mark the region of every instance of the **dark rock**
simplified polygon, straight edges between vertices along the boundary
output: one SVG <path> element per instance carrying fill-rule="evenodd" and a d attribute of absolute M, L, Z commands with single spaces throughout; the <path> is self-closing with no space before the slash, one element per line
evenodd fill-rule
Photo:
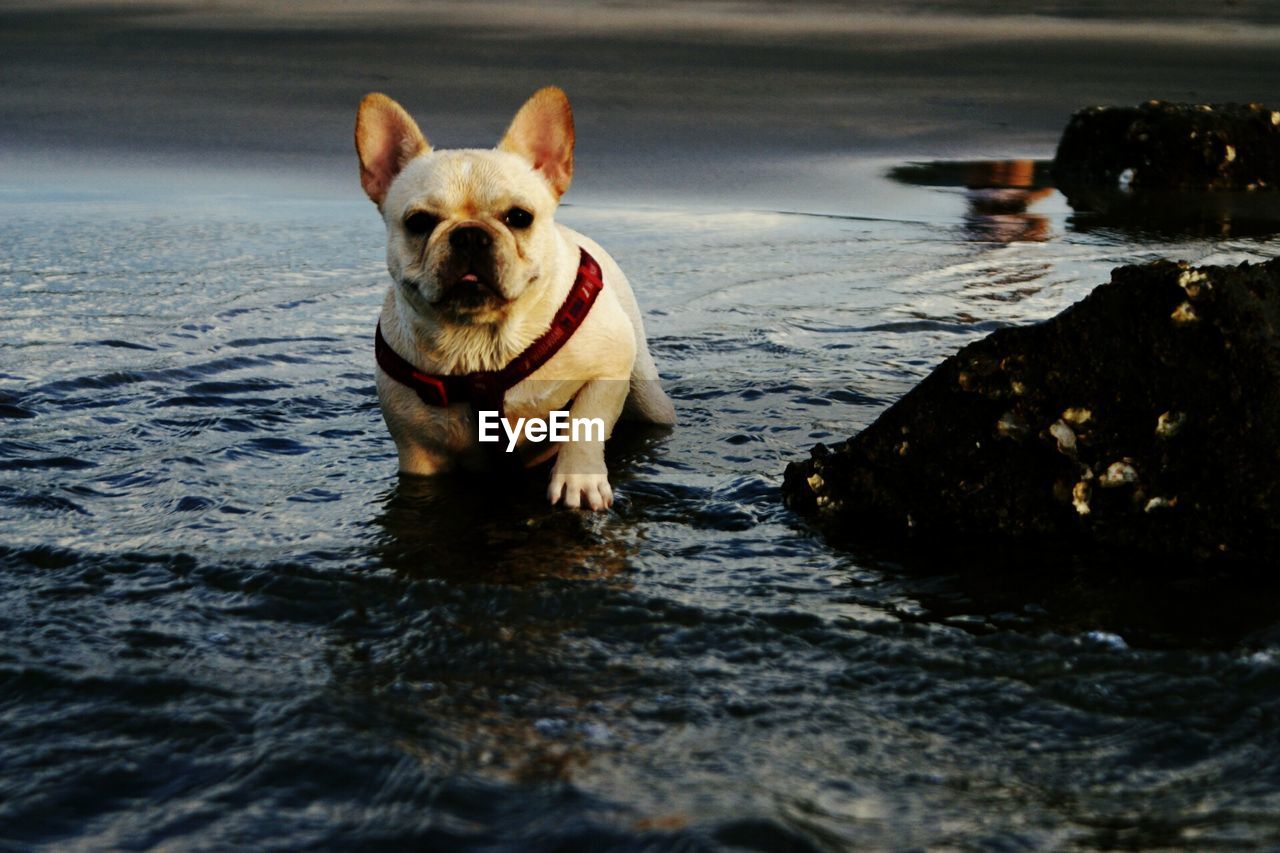
<path fill-rule="evenodd" d="M 1280 259 L 1261 264 L 1195 269 L 1165 261 L 1121 268 L 1083 300 L 1045 323 L 998 331 L 953 355 L 860 435 L 832 447 L 816 446 L 808 460 L 788 465 L 783 490 L 788 505 L 814 518 L 828 532 L 862 544 L 985 545 L 998 541 L 1146 553 L 1193 561 L 1225 557 L 1257 562 L 1280 555 L 1280 264 Z"/>
<path fill-rule="evenodd" d="M 1120 187 L 1136 190 L 1256 190 L 1280 188 L 1280 113 L 1260 104 L 1193 105 L 1151 101 L 1137 107 L 1093 107 L 1075 112 L 1060 140 L 1052 169 L 1053 179 L 1070 199 L 1075 189 Z"/>

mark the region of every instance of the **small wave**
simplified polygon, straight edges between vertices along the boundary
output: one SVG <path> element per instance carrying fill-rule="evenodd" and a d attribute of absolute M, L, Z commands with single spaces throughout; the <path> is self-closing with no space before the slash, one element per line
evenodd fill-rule
<path fill-rule="evenodd" d="M 7 498 L 3 501 L 12 506 L 44 512 L 63 513 L 73 513 L 87 516 L 92 514 L 79 504 L 66 498 L 54 495 L 20 495 L 12 498 Z"/>
<path fill-rule="evenodd" d="M 28 419 L 36 417 L 36 411 L 27 408 L 9 403 L 0 402 L 0 418 L 13 419 Z"/>
<path fill-rule="evenodd" d="M 291 456 L 305 454 L 311 452 L 312 448 L 298 441 L 283 437 L 267 436 L 252 439 L 248 441 L 240 448 L 231 448 L 226 453 L 227 458 L 236 459 L 248 456 L 277 455 Z"/>
<path fill-rule="evenodd" d="M 97 463 L 68 456 L 52 456 L 54 457 L 9 459 L 0 460 L 0 470 L 38 470 L 45 469 L 78 470 L 96 467 Z"/>
<path fill-rule="evenodd" d="M 889 332 L 896 333 L 941 332 L 956 334 L 972 335 L 976 332 L 989 332 L 1008 327 L 1013 324 L 998 320 L 970 321 L 923 320 L 897 321 L 875 324 L 863 327 L 858 331 L 865 332 Z"/>
<path fill-rule="evenodd" d="M 113 339 L 102 339 L 104 340 L 90 341 L 77 343 L 76 346 L 81 347 L 88 347 L 103 346 L 112 348 L 127 349 L 153 352 L 158 351 L 157 347 L 129 341 Z"/>

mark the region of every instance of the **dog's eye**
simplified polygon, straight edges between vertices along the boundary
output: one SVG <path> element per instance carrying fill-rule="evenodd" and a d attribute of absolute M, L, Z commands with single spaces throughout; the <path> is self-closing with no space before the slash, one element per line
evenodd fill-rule
<path fill-rule="evenodd" d="M 509 210 L 504 217 L 504 222 L 510 227 L 518 229 L 523 229 L 528 227 L 532 224 L 533 218 L 533 214 L 528 211 L 521 208 L 516 207 Z"/>
<path fill-rule="evenodd" d="M 407 231 L 416 235 L 426 235 L 431 233 L 438 223 L 438 219 L 430 214 L 423 211 L 417 211 L 408 215 L 404 221 L 404 226 Z"/>

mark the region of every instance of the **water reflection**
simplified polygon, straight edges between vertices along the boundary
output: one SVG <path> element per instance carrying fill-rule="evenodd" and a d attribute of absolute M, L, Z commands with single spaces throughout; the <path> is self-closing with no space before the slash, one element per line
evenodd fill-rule
<path fill-rule="evenodd" d="M 1068 220 L 1069 228 L 1079 232 L 1113 230 L 1144 238 L 1198 238 L 1267 237 L 1280 232 L 1280 193 L 1219 191 L 1215 192 L 1130 190 L 1081 186 L 1061 188 L 1074 213 Z"/>
<path fill-rule="evenodd" d="M 1034 204 L 1052 195 L 1053 190 L 1045 162 L 1026 159 L 1001 161 L 966 161 L 923 163 L 898 167 L 891 171 L 890 177 L 903 183 L 934 187 L 963 187 L 966 206 L 964 217 L 964 240 L 1005 244 L 1016 242 L 1043 242 L 1052 235 L 1049 217 L 1029 211 Z"/>
<path fill-rule="evenodd" d="M 546 505 L 545 492 L 549 464 L 522 474 L 472 474 L 429 478 L 401 477 L 375 521 L 385 534 L 378 551 L 383 565 L 414 576 L 491 583 L 534 582 L 548 578 L 595 579 L 616 575 L 626 569 L 626 551 L 606 515 L 551 508 Z"/>
<path fill-rule="evenodd" d="M 1280 233 L 1280 194 L 1271 192 L 1134 191 L 1126 187 L 1068 186 L 1055 187 L 1050 174 L 1051 161 L 1023 159 L 988 161 L 942 161 L 908 164 L 891 169 L 888 177 L 905 184 L 944 189 L 963 188 L 966 205 L 963 230 L 966 240 L 1004 244 L 1020 241 L 1039 242 L 1052 237 L 1050 216 L 1030 211 L 1035 204 L 1059 192 L 1072 211 L 1064 224 L 1074 232 L 1118 231 L 1131 237 L 1163 239 L 1258 237 Z"/>
<path fill-rule="evenodd" d="M 612 746 L 599 664 L 588 667 L 572 651 L 575 633 L 616 595 L 626 595 L 633 541 L 617 515 L 549 508 L 544 498 L 549 464 L 521 473 L 400 478 L 375 515 L 374 572 L 391 569 L 387 596 L 369 600 L 337 632 L 332 666 L 335 689 L 416 722 L 413 735 L 401 734 L 397 746 L 436 781 L 469 778 L 502 785 L 570 782 L 599 749 Z M 610 469 L 622 470 L 614 458 Z"/>
<path fill-rule="evenodd" d="M 382 532 L 376 554 L 382 565 L 413 576 L 486 583 L 522 583 L 554 578 L 565 580 L 596 580 L 625 572 L 634 545 L 625 533 L 627 483 L 634 475 L 632 470 L 661 454 L 670 429 L 623 422 L 606 446 L 606 462 L 619 502 L 612 513 L 592 513 L 549 507 L 545 494 L 552 462 L 526 470 L 463 473 L 438 477 L 400 477 L 373 522 Z"/>
<path fill-rule="evenodd" d="M 904 552 L 900 546 L 867 548 L 866 543 L 849 544 L 860 566 L 876 568 L 849 580 L 847 602 L 886 609 L 905 622 L 956 627 L 978 636 L 1013 631 L 1035 636 L 1054 635 L 1097 639 L 1101 642 L 1141 649 L 1190 649 L 1271 648 L 1280 634 L 1280 580 L 1255 572 L 1143 561 L 1139 555 L 1098 552 L 1087 553 L 1008 547 L 994 541 L 980 545 L 925 547 Z"/>
<path fill-rule="evenodd" d="M 1050 222 L 1047 217 L 1029 212 L 1031 205 L 1053 194 L 1052 188 L 1037 182 L 1036 163 L 1030 159 L 973 163 L 967 164 L 965 171 L 966 198 L 968 205 L 964 219 L 967 239 L 976 242 L 1010 243 L 1019 241 L 1042 242 L 1051 236 Z"/>

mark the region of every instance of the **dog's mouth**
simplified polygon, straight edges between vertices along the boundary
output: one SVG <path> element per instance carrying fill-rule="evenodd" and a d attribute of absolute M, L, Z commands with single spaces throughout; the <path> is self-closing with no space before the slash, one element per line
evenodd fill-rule
<path fill-rule="evenodd" d="M 492 277 L 472 266 L 442 277 L 443 288 L 440 296 L 435 302 L 436 306 L 458 308 L 472 308 L 508 300 Z"/>
<path fill-rule="evenodd" d="M 476 272 L 472 270 L 464 273 L 457 277 L 453 287 L 449 290 L 456 290 L 463 287 L 468 287 L 486 290 L 496 296 L 502 295 L 497 290 L 493 283 Z"/>

